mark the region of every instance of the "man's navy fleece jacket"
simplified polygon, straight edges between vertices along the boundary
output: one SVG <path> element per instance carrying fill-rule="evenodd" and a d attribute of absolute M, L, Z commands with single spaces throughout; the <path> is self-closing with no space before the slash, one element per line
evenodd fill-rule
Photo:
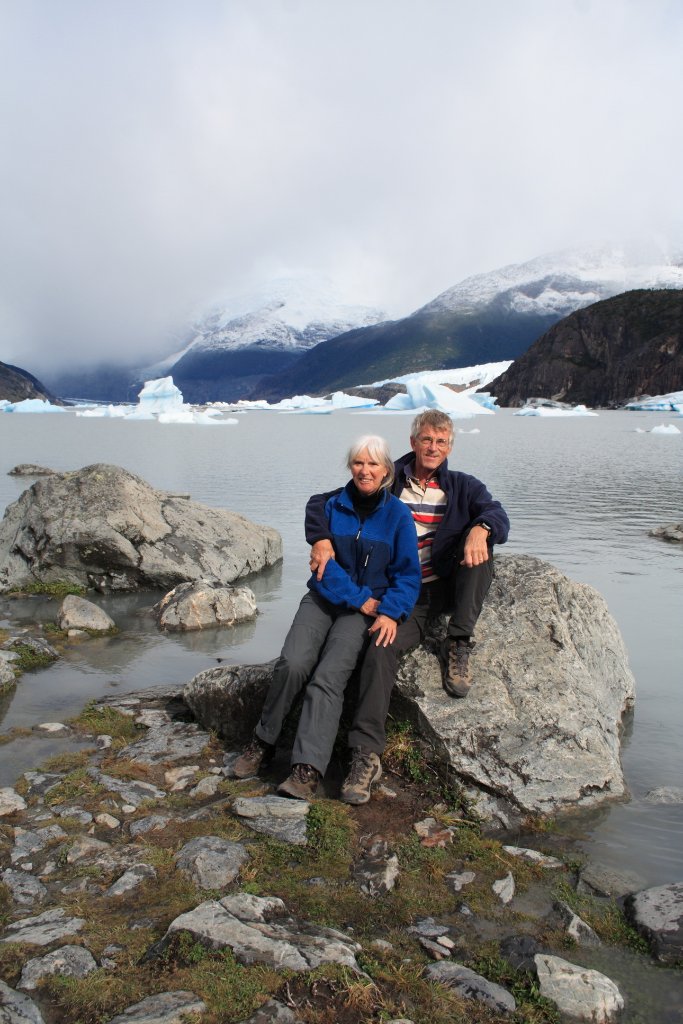
<path fill-rule="evenodd" d="M 331 495 L 323 504 L 325 536 L 333 542 L 336 558 L 327 562 L 322 580 L 318 583 L 315 572 L 307 583 L 310 589 L 335 605 L 358 609 L 371 597 L 379 601 L 378 613 L 399 621 L 409 618 L 420 591 L 421 574 L 418 556 L 416 535 L 411 514 L 405 505 L 387 491 L 383 492 L 377 506 L 362 523 L 355 511 L 349 491 L 345 488 Z"/>
<path fill-rule="evenodd" d="M 500 502 L 494 500 L 484 484 L 473 476 L 457 471 L 449 471 L 446 459 L 437 471 L 436 476 L 439 485 L 446 495 L 447 505 L 444 517 L 437 529 L 431 551 L 432 566 L 439 576 L 448 577 L 453 570 L 456 551 L 463 534 L 477 523 L 484 522 L 492 529 L 489 540 L 493 544 L 502 544 L 508 539 L 509 519 Z M 329 500 L 340 491 L 311 496 L 306 507 L 305 524 L 306 541 L 310 544 L 322 539 L 332 540 L 325 512 Z M 411 451 L 395 462 L 396 475 L 392 489 L 393 495 L 400 495 L 404 485 L 406 470 L 414 464 L 415 454 Z"/>

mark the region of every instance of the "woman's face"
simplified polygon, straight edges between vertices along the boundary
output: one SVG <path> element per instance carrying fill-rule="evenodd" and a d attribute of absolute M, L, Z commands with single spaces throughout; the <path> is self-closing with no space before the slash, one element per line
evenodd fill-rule
<path fill-rule="evenodd" d="M 386 475 L 386 469 L 382 464 L 370 457 L 368 451 L 364 448 L 351 463 L 350 467 L 354 484 L 359 492 L 366 495 L 374 494 L 380 487 Z"/>

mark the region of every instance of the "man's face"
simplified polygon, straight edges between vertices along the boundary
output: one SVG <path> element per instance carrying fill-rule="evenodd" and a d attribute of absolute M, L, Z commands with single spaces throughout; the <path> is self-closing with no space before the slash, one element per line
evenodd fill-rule
<path fill-rule="evenodd" d="M 452 433 L 446 429 L 436 429 L 424 427 L 415 439 L 411 437 L 411 447 L 415 454 L 416 475 L 420 477 L 427 476 L 435 472 L 448 456 L 452 448 L 453 440 Z"/>

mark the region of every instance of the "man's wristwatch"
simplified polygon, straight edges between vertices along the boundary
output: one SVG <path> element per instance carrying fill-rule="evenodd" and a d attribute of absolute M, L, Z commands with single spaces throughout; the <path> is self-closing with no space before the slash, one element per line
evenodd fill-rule
<path fill-rule="evenodd" d="M 475 525 L 477 525 L 483 527 L 487 532 L 489 535 L 492 533 L 492 529 L 490 525 L 488 523 L 484 522 L 480 522 Z"/>

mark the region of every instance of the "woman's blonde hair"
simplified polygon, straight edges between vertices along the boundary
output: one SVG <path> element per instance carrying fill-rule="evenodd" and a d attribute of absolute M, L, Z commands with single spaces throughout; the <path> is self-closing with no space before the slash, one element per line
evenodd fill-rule
<path fill-rule="evenodd" d="M 348 450 L 346 464 L 350 471 L 353 462 L 363 451 L 367 451 L 370 458 L 382 465 L 386 469 L 386 474 L 379 489 L 389 489 L 393 483 L 395 472 L 388 444 L 384 438 L 374 435 L 367 435 L 359 438 Z"/>

